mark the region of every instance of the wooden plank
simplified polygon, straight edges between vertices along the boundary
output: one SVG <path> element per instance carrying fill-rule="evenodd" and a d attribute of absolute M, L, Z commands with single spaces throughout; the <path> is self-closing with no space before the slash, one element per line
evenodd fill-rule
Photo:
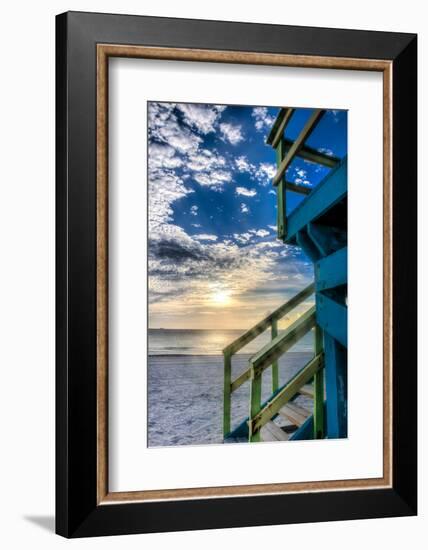
<path fill-rule="evenodd" d="M 296 413 L 302 416 L 306 419 L 307 418 L 311 415 L 311 412 L 305 408 L 299 405 L 298 405 L 294 402 L 290 402 L 287 404 L 287 408 L 288 407 Z"/>
<path fill-rule="evenodd" d="M 249 422 L 251 429 L 255 431 L 264 425 L 277 414 L 278 414 L 282 407 L 290 401 L 303 385 L 307 383 L 324 364 L 323 354 L 320 354 L 311 360 L 291 379 L 287 385 L 281 390 L 261 409 L 259 413 L 251 417 Z"/>
<path fill-rule="evenodd" d="M 272 364 L 272 393 L 276 392 L 278 390 L 279 386 L 279 373 L 278 362 L 276 359 Z M 278 322 L 279 321 L 275 320 L 272 322 L 271 329 L 271 336 L 272 340 L 275 339 L 278 335 Z"/>
<path fill-rule="evenodd" d="M 347 275 L 348 277 L 347 268 L 348 261 L 347 246 L 318 261 L 315 265 L 316 286 L 317 291 L 321 291 L 333 288 L 347 283 Z"/>
<path fill-rule="evenodd" d="M 313 148 L 306 145 L 303 145 L 299 150 L 296 156 L 303 159 L 313 163 L 322 165 L 329 168 L 333 168 L 340 163 L 340 158 L 322 153 Z M 293 141 L 289 139 L 284 137 L 284 144 L 287 152 L 291 148 Z"/>
<path fill-rule="evenodd" d="M 272 141 L 272 147 L 275 149 L 280 141 L 283 137 L 283 135 L 286 129 L 286 127 L 292 116 L 295 110 L 296 109 L 290 108 L 288 108 L 282 119 L 281 123 L 279 125 L 275 136 Z"/>
<path fill-rule="evenodd" d="M 309 137 L 319 122 L 326 110 L 321 109 L 315 109 L 309 118 L 301 132 L 288 151 L 277 172 L 273 179 L 273 184 L 275 187 L 279 183 L 289 166 L 300 149 L 304 144 L 304 143 Z"/>
<path fill-rule="evenodd" d="M 270 342 L 265 346 L 249 360 L 252 367 L 256 373 L 261 372 L 264 370 L 289 349 L 309 331 L 315 324 L 315 306 L 313 306 L 288 327 L 286 331 Z"/>
<path fill-rule="evenodd" d="M 279 182 L 276 190 L 277 204 L 277 233 L 278 239 L 285 239 L 287 230 L 286 219 L 286 199 L 285 180 L 284 176 Z M 284 158 L 284 152 L 283 141 L 281 140 L 278 144 L 276 151 L 276 157 L 277 167 L 279 168 Z"/>
<path fill-rule="evenodd" d="M 347 358 L 346 349 L 342 346 L 333 338 L 329 335 L 325 333 L 325 373 L 327 396 L 327 428 L 328 438 L 330 439 L 347 437 Z"/>
<path fill-rule="evenodd" d="M 277 440 L 274 435 L 267 427 L 268 426 L 263 426 L 260 431 L 260 440 L 264 442 L 272 442 L 277 441 Z"/>
<path fill-rule="evenodd" d="M 311 222 L 315 221 L 335 205 L 346 197 L 347 193 L 347 159 L 345 158 L 339 166 L 334 170 L 315 187 L 309 196 L 304 199 L 293 211 L 287 218 L 287 242 L 293 240 L 298 232 L 303 229 Z"/>
<path fill-rule="evenodd" d="M 314 439 L 322 439 L 324 436 L 324 370 L 320 369 L 314 376 L 314 393 L 313 414 L 314 418 L 313 425 L 313 433 Z M 323 342 L 323 333 L 319 325 L 316 325 L 315 330 L 315 353 L 317 354 L 322 352 L 324 347 Z"/>
<path fill-rule="evenodd" d="M 317 322 L 323 330 L 338 341 L 342 346 L 347 347 L 347 305 L 341 304 L 322 293 L 316 293 L 316 314 Z"/>
<path fill-rule="evenodd" d="M 231 384 L 231 392 L 233 392 L 238 388 L 250 378 L 251 369 L 247 369 L 247 370 L 240 374 Z"/>
<path fill-rule="evenodd" d="M 281 108 L 276 118 L 268 135 L 266 139 L 266 144 L 268 145 L 272 145 L 274 139 L 277 133 L 278 129 L 287 113 L 289 109 L 288 107 L 285 107 Z"/>
<path fill-rule="evenodd" d="M 260 412 L 261 406 L 262 380 L 261 372 L 260 374 L 255 373 L 252 368 L 251 377 L 250 402 L 249 420 L 250 418 L 249 427 L 249 442 L 256 442 L 260 441 L 260 427 L 256 427 L 251 420 Z"/>
<path fill-rule="evenodd" d="M 290 409 L 289 404 L 286 404 L 280 409 L 279 414 L 284 417 L 289 419 L 291 421 L 298 427 L 300 427 L 305 421 L 308 417 L 307 415 L 302 415 L 297 412 L 291 408 Z"/>
<path fill-rule="evenodd" d="M 293 182 L 286 181 L 286 185 L 285 183 L 286 189 L 299 194 L 305 195 L 305 196 L 311 193 L 312 189 L 311 187 L 307 187 L 293 183 Z"/>
<path fill-rule="evenodd" d="M 312 398 L 314 398 L 314 390 L 313 386 L 308 384 L 303 386 L 299 389 L 299 393 L 302 395 Z"/>
<path fill-rule="evenodd" d="M 230 344 L 223 350 L 223 354 L 235 354 L 247 344 L 263 332 L 269 327 L 273 320 L 278 320 L 288 313 L 312 294 L 314 293 L 315 285 L 316 284 L 312 283 L 285 303 L 278 308 L 273 312 Z"/>
<path fill-rule="evenodd" d="M 301 247 L 304 252 L 313 263 L 314 263 L 320 259 L 320 252 L 309 237 L 307 233 L 306 228 L 297 232 L 296 237 L 297 244 Z"/>
<path fill-rule="evenodd" d="M 287 441 L 289 438 L 288 434 L 284 432 L 281 428 L 271 421 L 270 421 L 263 427 L 265 428 L 272 434 L 276 441 Z"/>
<path fill-rule="evenodd" d="M 231 364 L 231 358 L 230 354 L 224 354 L 224 392 L 223 415 L 223 432 L 224 438 L 230 433 L 231 429 L 231 373 L 232 369 Z"/>

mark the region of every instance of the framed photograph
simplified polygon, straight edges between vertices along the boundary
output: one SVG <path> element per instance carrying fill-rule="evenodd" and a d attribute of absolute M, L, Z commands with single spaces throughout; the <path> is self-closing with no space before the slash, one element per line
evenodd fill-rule
<path fill-rule="evenodd" d="M 417 38 L 408 34 L 70 12 L 57 16 L 57 408 L 56 412 L 57 478 L 57 534 L 74 537 L 415 515 L 417 510 L 416 273 L 416 96 Z"/>

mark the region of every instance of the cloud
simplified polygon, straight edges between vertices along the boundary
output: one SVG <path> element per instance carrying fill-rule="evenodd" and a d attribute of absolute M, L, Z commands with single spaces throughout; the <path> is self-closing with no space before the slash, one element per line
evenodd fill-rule
<path fill-rule="evenodd" d="M 191 215 L 196 216 L 198 215 L 198 211 L 199 207 L 197 205 L 193 205 L 192 207 L 191 205 L 190 211 Z"/>
<path fill-rule="evenodd" d="M 233 237 L 237 243 L 248 245 L 246 244 L 254 243 L 257 237 L 264 238 L 270 235 L 270 232 L 264 229 L 251 229 L 247 231 L 240 233 L 234 233 Z M 259 242 L 256 244 L 263 248 L 275 248 L 280 246 L 283 247 L 283 244 L 276 241 L 269 240 L 263 243 Z"/>
<path fill-rule="evenodd" d="M 260 132 L 264 130 L 262 129 L 269 128 L 269 130 L 275 121 L 275 117 L 268 114 L 268 109 L 265 107 L 255 107 L 252 111 L 252 115 L 255 119 L 255 129 Z"/>
<path fill-rule="evenodd" d="M 204 186 L 208 186 L 213 188 L 213 190 L 220 190 L 223 184 L 231 181 L 232 177 L 231 173 L 226 171 L 220 170 L 214 170 L 206 173 L 204 172 L 194 173 L 193 177 L 200 185 Z"/>
<path fill-rule="evenodd" d="M 149 141 L 154 140 L 165 143 L 176 150 L 181 153 L 186 153 L 197 150 L 203 139 L 197 135 L 188 128 L 180 124 L 174 111 L 176 104 L 170 103 L 162 103 L 150 102 L 148 110 L 148 127 Z"/>
<path fill-rule="evenodd" d="M 262 162 L 257 165 L 251 163 L 245 155 L 241 155 L 235 159 L 235 165 L 239 173 L 248 173 L 251 179 L 258 182 L 260 185 L 265 186 L 271 183 L 271 181 L 276 173 L 277 170 L 276 163 Z"/>
<path fill-rule="evenodd" d="M 299 166 L 293 166 L 295 167 L 290 167 L 290 177 L 293 182 L 299 185 L 311 185 L 311 183 L 308 177 L 308 171 L 305 169 Z"/>
<path fill-rule="evenodd" d="M 251 239 L 253 235 L 249 232 L 245 232 L 241 233 L 234 233 L 233 236 L 236 241 L 242 244 L 244 244 L 248 243 Z"/>
<path fill-rule="evenodd" d="M 341 112 L 342 112 L 341 110 L 329 109 L 331 110 L 327 110 L 327 115 L 333 118 L 334 122 L 337 123 L 339 122 Z"/>
<path fill-rule="evenodd" d="M 180 167 L 183 163 L 182 159 L 176 156 L 176 152 L 174 148 L 167 145 L 162 145 L 155 143 L 150 143 L 148 152 L 149 162 L 151 169 L 160 169 L 164 168 L 168 169 L 172 169 Z"/>
<path fill-rule="evenodd" d="M 247 205 L 245 203 L 241 203 L 240 205 L 240 209 L 241 213 L 249 213 L 249 209 Z"/>
<path fill-rule="evenodd" d="M 224 141 L 227 141 L 233 145 L 236 145 L 242 141 L 243 141 L 244 137 L 241 131 L 241 126 L 228 123 L 221 123 L 219 126 L 221 134 Z"/>
<path fill-rule="evenodd" d="M 318 151 L 325 154 L 329 156 L 334 156 L 334 153 L 332 149 L 324 147 L 320 147 L 322 148 L 318 148 Z"/>
<path fill-rule="evenodd" d="M 200 149 L 193 153 L 188 156 L 188 160 L 187 167 L 194 171 L 206 171 L 225 166 L 226 162 L 224 158 L 215 151 L 211 151 L 206 149 Z"/>
<path fill-rule="evenodd" d="M 253 174 L 255 171 L 255 166 L 249 162 L 247 157 L 243 155 L 241 155 L 235 159 L 235 164 L 239 172 L 244 173 L 248 173 Z"/>
<path fill-rule="evenodd" d="M 232 174 L 227 168 L 227 164 L 226 159 L 215 150 L 210 151 L 206 149 L 200 149 L 194 152 L 193 152 L 188 155 L 188 161 L 185 166 L 192 171 L 192 178 L 198 183 L 203 186 L 209 186 L 217 191 L 221 190 L 223 184 L 232 181 Z"/>
<path fill-rule="evenodd" d="M 275 175 L 277 170 L 276 165 L 272 163 L 263 162 L 259 164 L 259 165 L 255 174 L 256 178 L 261 185 L 265 186 L 271 183 L 271 181 Z"/>
<path fill-rule="evenodd" d="M 216 122 L 225 108 L 223 106 L 199 104 L 189 104 L 176 104 L 177 110 L 181 112 L 184 122 L 190 127 L 195 129 L 200 133 L 204 135 L 214 131 Z"/>
<path fill-rule="evenodd" d="M 264 229 L 260 229 L 258 230 L 252 230 L 256 236 L 261 237 L 265 237 L 271 234 L 270 233 L 270 232 Z"/>
<path fill-rule="evenodd" d="M 250 189 L 243 187 L 236 187 L 235 191 L 237 195 L 240 195 L 248 197 L 254 197 L 256 194 L 257 196 L 257 191 L 254 189 Z"/>
<path fill-rule="evenodd" d="M 191 223 L 191 226 L 196 228 L 200 228 L 202 227 L 201 224 L 197 223 Z"/>
<path fill-rule="evenodd" d="M 199 241 L 216 241 L 218 240 L 218 236 L 217 235 L 209 234 L 196 234 L 198 235 L 193 235 L 193 238 Z"/>
<path fill-rule="evenodd" d="M 162 225 L 171 221 L 173 213 L 172 204 L 176 201 L 194 192 L 185 186 L 182 178 L 175 173 L 175 168 L 180 165 L 180 159 L 175 156 L 175 150 L 167 145 L 149 144 L 148 173 L 149 201 L 149 227 L 150 231 L 155 231 Z"/>

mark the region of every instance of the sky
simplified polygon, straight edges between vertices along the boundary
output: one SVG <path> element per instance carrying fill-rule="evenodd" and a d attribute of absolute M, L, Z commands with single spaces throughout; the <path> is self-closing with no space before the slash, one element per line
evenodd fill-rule
<path fill-rule="evenodd" d="M 313 281 L 313 265 L 298 247 L 285 244 L 276 239 L 276 194 L 271 182 L 276 171 L 275 152 L 265 141 L 279 111 L 279 107 L 165 103 L 149 102 L 148 108 L 149 286 L 149 328 L 197 329 L 248 329 Z M 347 152 L 347 111 L 328 110 L 306 143 L 324 153 L 342 158 Z M 287 170 L 286 179 L 308 187 L 316 186 L 329 172 L 328 168 L 296 158 Z M 311 113 L 312 109 L 296 109 L 286 130 L 286 137 L 295 140 Z M 287 191 L 287 210 L 292 211 L 302 199 L 301 195 Z M 285 326 L 309 306 L 305 303 L 282 322 Z"/>

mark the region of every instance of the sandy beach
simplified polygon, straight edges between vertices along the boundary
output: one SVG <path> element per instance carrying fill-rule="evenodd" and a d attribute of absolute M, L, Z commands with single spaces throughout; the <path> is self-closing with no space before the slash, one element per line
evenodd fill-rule
<path fill-rule="evenodd" d="M 219 444 L 223 442 L 222 427 L 223 401 L 223 355 L 153 355 L 148 357 L 148 445 L 152 447 L 157 446 Z M 284 355 L 279 362 L 280 384 L 285 384 L 313 355 L 309 352 L 292 352 Z M 248 403 L 249 383 L 247 382 L 232 395 L 232 425 L 236 426 L 248 416 Z M 233 357 L 232 374 L 234 378 L 247 368 L 249 354 L 239 354 Z M 263 378 L 263 389 L 262 400 L 267 399 L 271 393 L 271 378 L 269 368 Z"/>

